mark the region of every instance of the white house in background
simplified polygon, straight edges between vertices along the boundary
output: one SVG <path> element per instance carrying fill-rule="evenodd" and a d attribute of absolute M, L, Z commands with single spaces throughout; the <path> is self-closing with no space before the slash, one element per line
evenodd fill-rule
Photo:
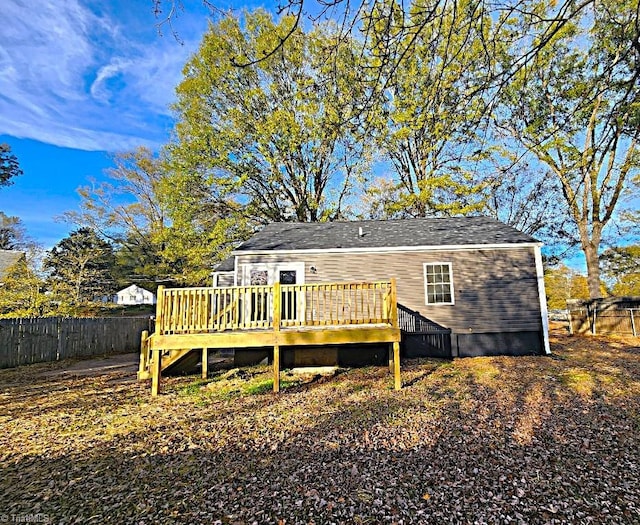
<path fill-rule="evenodd" d="M 119 305 L 142 305 L 146 304 L 151 305 L 156 304 L 156 296 L 151 292 L 134 284 L 126 288 L 117 292 L 114 296 L 114 302 Z"/>

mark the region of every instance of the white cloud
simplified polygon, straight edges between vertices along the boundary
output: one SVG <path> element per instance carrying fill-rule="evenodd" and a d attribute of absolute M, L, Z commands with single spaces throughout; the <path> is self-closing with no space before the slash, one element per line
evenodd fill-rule
<path fill-rule="evenodd" d="M 114 151 L 128 149 L 142 144 L 156 146 L 165 139 L 168 110 L 183 65 L 189 54 L 196 49 L 200 33 L 189 39 L 182 34 L 186 44 L 182 47 L 171 37 L 159 38 L 153 29 L 154 20 L 149 4 L 141 2 L 124 2 L 113 10 L 122 8 L 123 17 L 93 10 L 82 0 L 44 0 L 35 4 L 20 0 L 3 0 L 3 17 L 13 22 L 0 26 L 0 133 L 78 149 Z M 201 13 L 193 13 L 198 18 L 198 33 L 205 25 Z"/>

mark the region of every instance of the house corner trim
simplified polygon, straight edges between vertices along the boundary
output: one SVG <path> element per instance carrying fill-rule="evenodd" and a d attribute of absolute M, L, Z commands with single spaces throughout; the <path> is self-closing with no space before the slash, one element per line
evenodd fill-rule
<path fill-rule="evenodd" d="M 540 246 L 535 246 L 534 249 L 537 281 L 538 287 L 540 306 L 541 318 L 543 330 L 544 346 L 545 354 L 551 354 L 549 338 L 549 326 L 544 277 L 544 272 Z"/>

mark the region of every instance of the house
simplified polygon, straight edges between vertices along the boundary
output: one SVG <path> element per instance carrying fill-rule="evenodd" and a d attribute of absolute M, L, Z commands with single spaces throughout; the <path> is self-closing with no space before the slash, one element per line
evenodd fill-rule
<path fill-rule="evenodd" d="M 403 353 L 408 356 L 429 355 L 442 356 L 516 355 L 549 353 L 548 328 L 540 242 L 495 219 L 484 217 L 457 217 L 453 218 L 425 218 L 379 221 L 315 223 L 271 223 L 235 249 L 231 256 L 216 269 L 213 280 L 216 286 L 247 286 L 251 285 L 329 283 L 374 281 L 392 278 L 396 280 L 400 327 L 403 333 Z"/>
<path fill-rule="evenodd" d="M 275 393 L 280 389 L 280 369 L 284 367 L 327 364 L 359 364 L 388 361 L 396 390 L 402 387 L 400 359 L 402 345 L 405 356 L 431 355 L 445 357 L 492 355 L 550 354 L 541 251 L 541 243 L 503 223 L 484 217 L 317 223 L 271 223 L 241 245 L 213 273 L 213 287 L 158 289 L 155 332 L 142 335 L 139 380 L 152 378 L 152 395 L 158 395 L 162 373 L 199 363 L 206 378 L 209 349 L 232 349 L 248 363 L 268 358 L 273 365 Z"/>
<path fill-rule="evenodd" d="M 117 292 L 113 298 L 113 302 L 119 305 L 151 305 L 156 304 L 156 296 L 151 292 L 134 284 Z"/>
<path fill-rule="evenodd" d="M 2 284 L 10 269 L 20 262 L 26 262 L 25 253 L 20 251 L 10 250 L 0 250 L 0 284 Z"/>

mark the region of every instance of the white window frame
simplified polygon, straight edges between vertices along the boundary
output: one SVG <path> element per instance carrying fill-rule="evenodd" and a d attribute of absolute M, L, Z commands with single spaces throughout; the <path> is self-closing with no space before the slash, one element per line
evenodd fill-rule
<path fill-rule="evenodd" d="M 427 262 L 423 263 L 423 277 L 424 287 L 425 303 L 427 306 L 454 305 L 455 303 L 454 287 L 453 274 L 453 268 L 451 262 L 443 262 L 436 261 L 432 262 Z M 427 284 L 427 267 L 436 265 L 443 266 L 448 266 L 449 270 L 449 282 L 451 297 L 451 302 L 429 302 L 429 297 Z"/>

